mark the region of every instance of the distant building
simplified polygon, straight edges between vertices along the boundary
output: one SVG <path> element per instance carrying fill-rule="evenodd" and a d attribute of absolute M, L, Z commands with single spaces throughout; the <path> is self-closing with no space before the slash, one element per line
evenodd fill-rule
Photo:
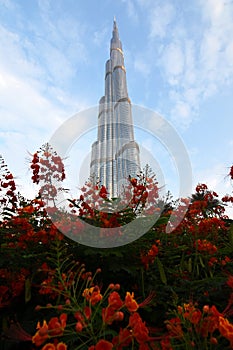
<path fill-rule="evenodd" d="M 92 146 L 92 152 L 90 168 L 90 173 L 91 177 L 97 180 L 106 187 L 109 193 L 109 198 L 120 197 L 124 185 L 127 185 L 129 176 L 133 177 L 139 172 L 140 168 L 139 147 L 134 138 L 134 132 L 131 107 L 131 102 L 128 96 L 126 78 L 126 72 L 124 64 L 124 59 L 121 42 L 119 36 L 116 20 L 114 18 L 114 22 L 110 50 L 110 59 L 106 62 L 105 85 L 105 95 L 99 100 L 98 131 L 97 139 Z"/>

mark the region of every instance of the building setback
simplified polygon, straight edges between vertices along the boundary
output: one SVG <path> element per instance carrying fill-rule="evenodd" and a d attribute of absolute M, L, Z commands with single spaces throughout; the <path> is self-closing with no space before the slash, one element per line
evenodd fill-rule
<path fill-rule="evenodd" d="M 128 96 L 126 77 L 126 72 L 124 64 L 124 59 L 121 42 L 119 36 L 116 20 L 114 18 L 112 37 L 110 45 L 110 59 L 106 61 L 105 76 L 105 95 L 99 100 L 98 129 L 97 141 L 92 144 L 92 151 L 90 169 L 91 178 L 98 181 L 107 188 L 109 194 L 109 198 L 121 197 L 124 186 L 128 184 L 128 180 L 129 176 L 133 177 L 139 172 L 140 168 L 139 147 L 134 138 L 134 131 L 133 127 L 131 101 Z"/>

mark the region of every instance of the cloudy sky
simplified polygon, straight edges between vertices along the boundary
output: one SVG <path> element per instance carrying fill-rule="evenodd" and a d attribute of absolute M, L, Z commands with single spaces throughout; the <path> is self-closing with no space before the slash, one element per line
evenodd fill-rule
<path fill-rule="evenodd" d="M 169 123 L 182 140 L 188 153 L 193 173 L 193 189 L 198 182 L 206 182 L 210 188 L 217 191 L 221 194 L 230 193 L 232 189 L 229 179 L 224 178 L 233 162 L 233 0 L 120 0 L 116 1 L 108 0 L 93 1 L 89 0 L 0 0 L 0 152 L 16 178 L 22 194 L 33 196 L 36 190 L 30 183 L 29 162 L 29 152 L 33 153 L 43 144 L 48 141 L 60 126 L 76 113 L 97 105 L 104 92 L 105 63 L 109 56 L 109 44 L 112 33 L 113 18 L 116 17 L 124 52 L 129 96 L 133 104 L 142 106 L 158 113 Z M 135 135 L 140 146 L 154 158 L 163 174 L 167 188 L 177 191 L 174 185 L 175 173 L 174 155 L 168 155 L 153 138 L 136 130 Z M 91 145 L 95 140 L 97 131 L 85 132 L 80 142 L 70 149 L 67 161 L 67 168 L 73 183 L 75 178 L 88 176 L 84 171 Z"/>

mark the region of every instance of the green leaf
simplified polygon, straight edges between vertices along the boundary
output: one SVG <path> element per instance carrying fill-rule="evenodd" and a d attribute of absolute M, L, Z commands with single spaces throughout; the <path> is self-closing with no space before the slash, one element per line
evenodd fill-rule
<path fill-rule="evenodd" d="M 191 273 L 192 271 L 192 258 L 190 257 L 188 261 L 188 272 Z"/>
<path fill-rule="evenodd" d="M 205 268 L 205 266 L 201 256 L 199 254 L 199 260 L 202 267 Z"/>
<path fill-rule="evenodd" d="M 25 281 L 25 303 L 29 302 L 31 299 L 31 282 L 29 278 L 28 277 Z"/>
<path fill-rule="evenodd" d="M 160 274 L 160 276 L 162 283 L 165 283 L 163 284 L 167 285 L 167 280 L 163 265 L 159 258 L 157 257 L 156 261 L 157 260 L 158 269 Z"/>
<path fill-rule="evenodd" d="M 229 242 L 232 249 L 233 249 L 233 224 L 230 225 L 229 234 Z"/>

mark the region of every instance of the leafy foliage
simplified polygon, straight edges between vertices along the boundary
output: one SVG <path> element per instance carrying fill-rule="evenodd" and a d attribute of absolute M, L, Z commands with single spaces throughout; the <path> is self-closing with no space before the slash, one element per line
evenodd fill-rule
<path fill-rule="evenodd" d="M 187 199 L 181 199 L 176 205 L 175 212 L 171 211 L 176 203 L 162 202 L 158 197 L 159 188 L 156 179 L 140 173 L 138 179 L 130 179 L 126 193 L 127 205 L 107 199 L 107 190 L 99 184 L 86 184 L 80 199 L 70 201 L 69 223 L 77 234 L 82 235 L 83 225 L 74 223 L 77 217 L 100 228 L 120 227 L 138 218 L 146 223 L 147 217 L 142 213 L 159 212 L 160 217 L 143 236 L 129 244 L 109 249 L 101 249 L 84 246 L 70 239 L 65 234 L 68 229 L 63 220 L 67 213 L 58 210 L 52 219 L 43 205 L 56 205 L 58 194 L 40 191 L 40 195 L 32 201 L 23 199 L 17 192 L 13 177 L 1 159 L 1 208 L 2 220 L 0 224 L 1 239 L 0 271 L 1 349 L 18 349 L 18 343 L 25 349 L 61 350 L 70 349 L 163 349 L 233 349 L 233 221 L 225 216 L 223 203 L 228 203 L 225 196 L 222 203 L 215 192 L 209 190 L 205 184 L 199 184 L 191 199 L 191 203 L 182 220 L 180 220 Z M 45 144 L 40 151 L 34 154 L 32 164 L 33 180 L 43 187 L 47 181 L 62 192 L 62 182 L 65 176 L 63 162 L 49 146 Z M 172 229 L 169 234 L 166 230 L 168 224 Z M 94 205 L 97 201 L 99 206 L 98 211 Z"/>

